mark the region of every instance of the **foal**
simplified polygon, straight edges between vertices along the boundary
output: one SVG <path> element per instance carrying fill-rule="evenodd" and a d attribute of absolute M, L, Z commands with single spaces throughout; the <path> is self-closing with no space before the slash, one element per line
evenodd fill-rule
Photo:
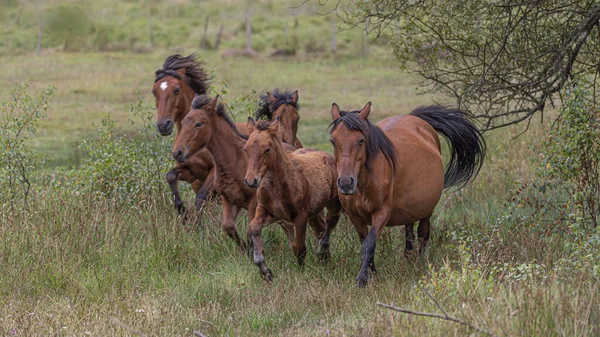
<path fill-rule="evenodd" d="M 282 141 L 283 129 L 278 119 L 272 122 L 261 121 L 257 123 L 249 117 L 248 122 L 249 138 L 244 150 L 248 155 L 248 166 L 244 181 L 249 188 L 257 188 L 258 204 L 255 215 L 249 226 L 249 234 L 252 239 L 254 251 L 254 263 L 258 266 L 263 277 L 271 282 L 273 276 L 271 270 L 267 268 L 262 251 L 262 228 L 276 221 L 281 220 L 294 223 L 295 235 L 292 246 L 299 265 L 303 265 L 306 252 L 305 239 L 307 221 L 319 217 L 323 209 L 327 207 L 326 231 L 319 241 L 318 257 L 323 260 L 329 256 L 329 236 L 337 224 L 341 207 L 335 184 L 337 177 L 334 157 L 324 152 L 304 149 L 300 149 L 290 153 L 284 150 Z"/>
<path fill-rule="evenodd" d="M 410 254 L 413 249 L 413 228 L 415 222 L 419 222 L 418 233 L 421 252 L 429 240 L 430 218 L 444 188 L 455 186 L 463 186 L 476 176 L 482 164 L 485 154 L 485 141 L 464 111 L 437 106 L 419 107 L 408 115 L 388 117 L 373 126 L 368 120 L 371 106 L 370 102 L 360 111 L 342 112 L 334 102 L 331 112 L 333 120 L 331 132 L 331 139 L 337 164 L 340 201 L 349 218 L 357 231 L 362 244 L 362 262 L 357 282 L 358 287 L 364 287 L 368 280 L 368 269 L 375 270 L 374 259 L 376 241 L 385 226 L 405 226 L 406 238 L 405 255 Z M 451 147 L 451 158 L 444 173 L 438 132 L 448 139 Z"/>

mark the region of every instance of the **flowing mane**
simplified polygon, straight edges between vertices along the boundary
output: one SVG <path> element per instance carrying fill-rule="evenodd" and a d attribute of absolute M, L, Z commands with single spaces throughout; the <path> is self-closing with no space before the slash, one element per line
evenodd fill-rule
<path fill-rule="evenodd" d="M 240 137 L 246 140 L 248 139 L 248 136 L 241 133 L 240 132 L 233 121 L 229 117 L 225 110 L 225 105 L 219 102 L 216 112 L 219 117 L 225 120 L 235 133 Z M 200 109 L 207 105 L 212 99 L 209 95 L 196 95 L 193 100 L 191 106 L 192 109 Z"/>
<path fill-rule="evenodd" d="M 163 65 L 163 67 L 155 72 L 156 75 L 154 83 L 166 76 L 172 76 L 181 80 L 182 76 L 176 71 L 183 68 L 185 69 L 185 79 L 188 84 L 196 94 L 201 95 L 208 93 L 209 84 L 208 83 L 209 77 L 205 70 L 202 67 L 195 54 L 184 57 L 179 54 L 175 54 L 167 57 Z"/>
<path fill-rule="evenodd" d="M 330 123 L 331 133 L 337 128 L 339 124 L 343 122 L 350 131 L 359 131 L 365 135 L 366 149 L 366 158 L 365 167 L 370 174 L 371 172 L 371 166 L 374 156 L 381 151 L 395 172 L 397 168 L 396 160 L 396 156 L 393 145 L 380 128 L 372 124 L 367 120 L 363 120 L 358 115 L 359 111 L 343 111 L 340 113 L 341 117 Z"/>
<path fill-rule="evenodd" d="M 258 108 L 255 115 L 256 120 L 264 119 L 271 120 L 272 118 L 272 112 L 278 109 L 281 105 L 285 104 L 289 104 L 298 110 L 300 105 L 293 101 L 293 96 L 294 92 L 290 91 L 281 91 L 276 87 L 271 94 L 277 100 L 273 103 L 269 103 L 268 96 L 267 94 L 261 94 L 259 101 Z"/>

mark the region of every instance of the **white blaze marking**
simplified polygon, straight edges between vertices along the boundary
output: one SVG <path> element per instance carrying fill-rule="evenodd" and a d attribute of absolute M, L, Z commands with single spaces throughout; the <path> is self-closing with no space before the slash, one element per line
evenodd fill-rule
<path fill-rule="evenodd" d="M 160 84 L 160 88 L 164 91 L 168 86 L 168 82 L 165 81 Z"/>

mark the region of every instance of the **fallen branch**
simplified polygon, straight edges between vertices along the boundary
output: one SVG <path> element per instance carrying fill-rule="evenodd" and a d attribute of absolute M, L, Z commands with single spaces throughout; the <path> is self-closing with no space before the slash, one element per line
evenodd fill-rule
<path fill-rule="evenodd" d="M 196 331 L 193 332 L 194 336 L 199 337 L 206 337 L 206 336 L 198 331 L 194 330 Z"/>
<path fill-rule="evenodd" d="M 493 332 L 480 328 L 469 323 L 452 316 L 446 315 L 448 314 L 443 315 L 431 313 L 414 311 L 386 304 L 381 302 L 377 302 L 376 304 L 385 308 L 400 312 L 419 316 L 432 317 L 441 319 L 461 324 L 471 328 L 475 330 L 489 335 L 494 336 Z"/>

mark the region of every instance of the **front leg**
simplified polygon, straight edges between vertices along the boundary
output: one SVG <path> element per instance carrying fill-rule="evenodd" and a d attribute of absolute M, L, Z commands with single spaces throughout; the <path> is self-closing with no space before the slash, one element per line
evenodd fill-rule
<path fill-rule="evenodd" d="M 166 177 L 167 182 L 171 190 L 174 200 L 175 206 L 179 214 L 181 215 L 185 214 L 185 208 L 183 202 L 181 198 L 178 190 L 178 186 L 177 182 L 182 176 L 184 170 L 187 171 L 186 169 L 183 169 L 176 167 L 167 172 Z"/>
<path fill-rule="evenodd" d="M 252 238 L 253 254 L 253 258 L 255 265 L 257 265 L 263 278 L 267 281 L 272 281 L 273 275 L 270 269 L 266 266 L 262 246 L 262 228 L 275 221 L 275 220 L 260 204 L 256 209 L 255 217 L 254 217 L 249 226 L 248 235 Z"/>
<path fill-rule="evenodd" d="M 330 237 L 333 230 L 336 227 L 340 217 L 341 205 L 338 198 L 336 198 L 327 205 L 326 230 L 324 234 L 319 241 L 319 248 L 317 252 L 317 258 L 323 261 L 328 260 L 330 256 Z"/>
<path fill-rule="evenodd" d="M 391 215 L 391 209 L 387 207 L 383 207 L 371 216 L 372 224 L 371 229 L 362 244 L 362 261 L 360 270 L 357 281 L 357 286 L 362 287 L 366 286 L 369 277 L 368 272 L 369 268 L 374 268 L 374 255 L 376 246 L 376 242 L 383 229 L 387 223 Z"/>
<path fill-rule="evenodd" d="M 294 219 L 294 223 L 295 233 L 294 240 L 292 246 L 294 253 L 295 254 L 299 265 L 303 266 L 306 253 L 306 248 L 305 241 L 307 224 L 308 214 L 300 214 Z"/>
<path fill-rule="evenodd" d="M 197 192 L 196 196 L 195 201 L 196 212 L 198 216 L 198 224 L 201 224 L 201 211 L 204 204 L 214 184 L 214 168 L 212 168 L 201 187 Z"/>
<path fill-rule="evenodd" d="M 237 243 L 240 248 L 245 249 L 245 246 L 240 237 L 236 229 L 235 225 L 235 221 L 239 213 L 240 209 L 237 205 L 231 204 L 228 200 L 221 196 L 222 204 L 222 211 L 223 215 L 222 222 L 222 226 L 227 235 L 233 239 Z"/>

